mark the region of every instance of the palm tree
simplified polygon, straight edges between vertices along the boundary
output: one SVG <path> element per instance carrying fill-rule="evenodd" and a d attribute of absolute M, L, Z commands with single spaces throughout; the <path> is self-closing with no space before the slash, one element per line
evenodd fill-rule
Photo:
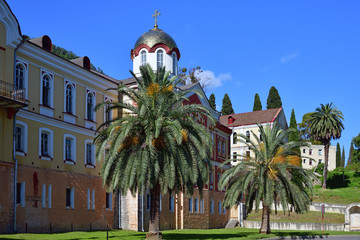
<path fill-rule="evenodd" d="M 188 91 L 181 91 L 176 88 L 178 81 L 175 77 L 170 78 L 169 73 L 165 71 L 165 67 L 154 72 L 150 65 L 140 67 L 142 77 L 138 78 L 132 73 L 138 84 L 138 90 L 121 85 L 116 89 L 120 95 L 134 104 L 123 102 L 111 103 L 104 103 L 96 108 L 110 104 L 109 110 L 118 109 L 124 113 L 122 118 L 115 119 L 99 128 L 106 126 L 93 141 L 97 144 L 97 158 L 99 162 L 107 151 L 102 167 L 101 174 L 104 184 L 111 189 L 117 189 L 124 193 L 130 190 L 132 194 L 143 193 L 149 188 L 151 199 L 148 239 L 161 239 L 160 224 L 160 194 L 175 193 L 184 190 L 187 194 L 192 194 L 196 185 L 201 191 L 208 178 L 208 158 L 211 147 L 211 138 L 209 132 L 201 125 L 196 123 L 192 118 L 194 114 L 203 114 L 212 122 L 212 117 L 207 109 L 200 105 L 182 103 L 187 100 Z"/>
<path fill-rule="evenodd" d="M 322 188 L 327 188 L 327 174 L 328 168 L 329 148 L 331 139 L 337 139 L 341 137 L 341 133 L 344 128 L 342 121 L 344 118 L 342 112 L 331 103 L 324 105 L 322 103 L 320 107 L 316 108 L 315 112 L 311 113 L 309 121 L 309 124 L 313 137 L 317 140 L 321 141 L 324 146 L 325 152 L 325 158 L 323 176 L 323 183 Z"/>
<path fill-rule="evenodd" d="M 220 188 L 227 187 L 225 194 L 224 203 L 226 207 L 231 207 L 238 204 L 241 195 L 245 195 L 245 202 L 249 213 L 255 201 L 255 211 L 258 211 L 260 202 L 262 202 L 262 222 L 260 232 L 270 234 L 270 214 L 273 203 L 280 202 L 284 211 L 289 211 L 288 204 L 292 205 L 297 213 L 302 213 L 307 210 L 308 206 L 311 202 L 309 194 L 312 193 L 312 186 L 311 173 L 301 167 L 301 160 L 299 156 L 298 148 L 307 144 L 300 142 L 285 142 L 289 135 L 294 129 L 282 130 L 275 122 L 272 127 L 269 125 L 265 127 L 258 125 L 262 139 L 261 141 L 256 133 L 252 132 L 252 142 L 246 135 L 240 134 L 240 141 L 245 144 L 254 153 L 250 156 L 242 155 L 237 159 L 237 164 L 225 171 L 220 181 Z M 229 159 L 224 164 L 230 163 L 234 159 Z"/>

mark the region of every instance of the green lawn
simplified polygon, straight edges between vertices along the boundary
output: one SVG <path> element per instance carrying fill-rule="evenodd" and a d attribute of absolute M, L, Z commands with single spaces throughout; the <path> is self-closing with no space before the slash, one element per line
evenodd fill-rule
<path fill-rule="evenodd" d="M 232 229 L 222 229 L 200 230 L 196 229 L 184 230 L 173 230 L 163 231 L 163 235 L 164 239 L 174 240 L 179 239 L 187 239 L 191 240 L 202 239 L 208 239 L 212 240 L 219 239 L 228 239 L 232 240 L 239 239 L 261 239 L 274 237 L 295 236 L 309 236 L 322 235 L 321 231 L 272 231 L 272 234 L 266 235 L 258 233 L 259 229 L 253 229 L 236 228 Z M 0 235 L 0 239 L 17 240 L 15 239 L 38 240 L 78 240 L 83 240 L 87 239 L 92 240 L 100 240 L 106 239 L 106 231 L 97 231 L 95 232 L 73 232 L 65 233 L 43 234 L 18 234 Z M 145 238 L 145 233 L 141 233 L 132 231 L 119 230 L 109 231 L 109 239 L 132 240 Z M 340 232 L 326 231 L 324 235 L 341 235 L 356 234 L 360 235 L 360 232 Z"/>
<path fill-rule="evenodd" d="M 314 193 L 313 202 L 327 203 L 348 204 L 356 202 L 359 202 L 360 196 L 360 188 L 356 187 L 339 188 L 335 189 L 323 189 L 320 187 L 316 187 Z"/>
<path fill-rule="evenodd" d="M 321 212 L 316 212 L 310 211 L 306 213 L 302 214 L 297 214 L 293 212 L 284 214 L 283 211 L 279 211 L 276 215 L 274 210 L 270 216 L 271 221 L 282 222 L 300 222 L 321 223 L 322 221 L 322 216 Z M 332 213 L 325 213 L 324 223 L 344 223 L 345 219 L 344 214 Z M 248 215 L 247 220 L 254 221 L 261 221 L 261 217 L 262 211 L 261 209 L 257 212 L 253 211 L 252 213 Z"/>

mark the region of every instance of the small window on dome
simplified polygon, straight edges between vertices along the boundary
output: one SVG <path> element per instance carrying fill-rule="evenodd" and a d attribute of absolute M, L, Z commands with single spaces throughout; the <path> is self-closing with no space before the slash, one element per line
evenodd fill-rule
<path fill-rule="evenodd" d="M 141 64 L 142 66 L 146 64 L 146 51 L 143 50 L 141 53 Z"/>
<path fill-rule="evenodd" d="M 157 69 L 159 69 L 163 67 L 163 52 L 164 51 L 160 50 L 158 51 L 157 52 Z"/>
<path fill-rule="evenodd" d="M 173 53 L 172 56 L 172 73 L 175 75 L 177 75 L 177 64 L 176 53 Z"/>

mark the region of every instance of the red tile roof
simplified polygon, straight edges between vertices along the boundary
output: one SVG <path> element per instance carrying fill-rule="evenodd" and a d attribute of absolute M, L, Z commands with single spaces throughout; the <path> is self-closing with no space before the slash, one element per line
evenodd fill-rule
<path fill-rule="evenodd" d="M 274 109 L 271 109 L 258 111 L 243 113 L 226 115 L 220 116 L 220 123 L 228 127 L 232 127 L 244 125 L 252 125 L 258 123 L 260 123 L 273 122 L 282 110 L 282 108 L 278 108 Z M 232 124 L 229 120 L 229 118 L 231 119 L 232 117 Z"/>

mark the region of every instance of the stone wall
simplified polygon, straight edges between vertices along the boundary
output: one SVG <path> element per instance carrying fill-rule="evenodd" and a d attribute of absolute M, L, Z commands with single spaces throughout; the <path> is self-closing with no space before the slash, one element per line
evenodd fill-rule
<path fill-rule="evenodd" d="M 321 231 L 322 229 L 322 224 L 320 223 L 302 223 L 296 222 L 298 223 L 292 222 L 271 222 L 270 225 L 270 229 L 275 230 L 302 230 Z M 324 224 L 325 228 L 324 230 L 327 231 L 344 231 L 344 224 L 325 223 L 327 224 Z M 260 229 L 261 225 L 261 221 L 244 221 L 244 227 L 247 228 L 251 228 Z"/>

